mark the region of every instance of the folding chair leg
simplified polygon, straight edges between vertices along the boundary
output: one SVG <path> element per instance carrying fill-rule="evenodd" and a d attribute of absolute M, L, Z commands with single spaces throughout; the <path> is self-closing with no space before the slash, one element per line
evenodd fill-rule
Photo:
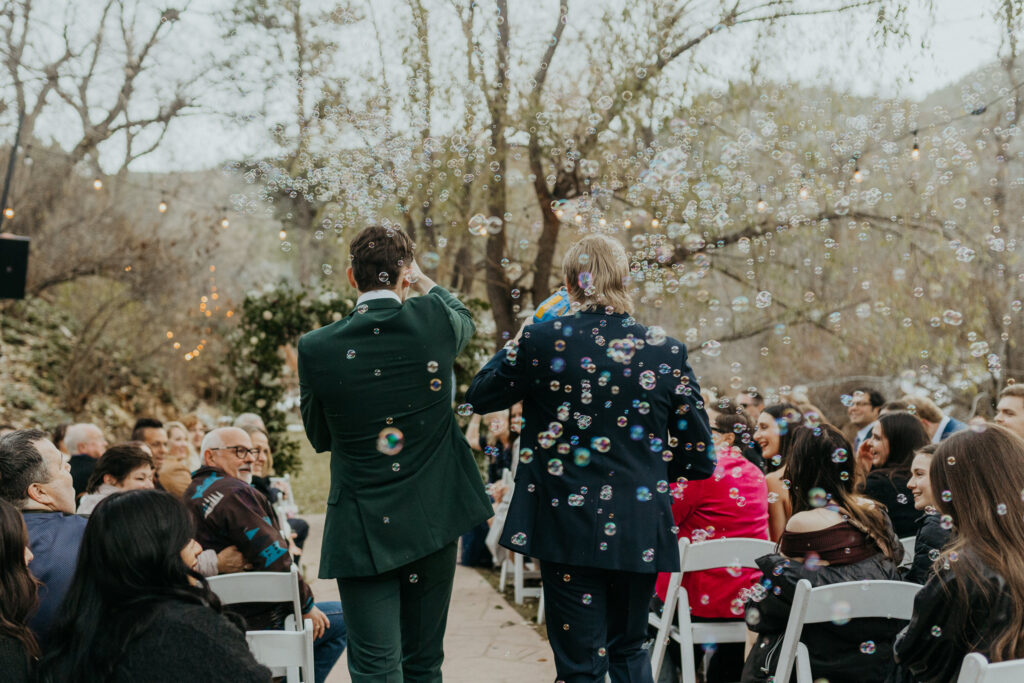
<path fill-rule="evenodd" d="M 544 598 L 543 589 L 542 589 L 538 604 L 537 623 L 538 625 L 543 624 L 544 620 L 545 612 L 545 605 Z"/>
<path fill-rule="evenodd" d="M 681 661 L 681 669 L 682 683 L 697 683 L 696 672 L 696 664 L 694 656 L 694 648 L 691 617 L 689 609 L 688 595 L 686 599 L 679 599 L 677 603 L 677 618 L 679 626 L 679 638 Z"/>
<path fill-rule="evenodd" d="M 810 666 L 809 652 L 807 648 L 803 643 L 799 643 L 797 648 L 796 665 L 797 683 L 813 683 L 812 673 Z"/>
<path fill-rule="evenodd" d="M 679 594 L 679 586 L 681 582 L 681 574 L 673 573 L 670 578 L 669 585 L 666 591 L 666 597 L 654 642 L 650 652 L 653 678 L 656 682 L 659 677 L 666 651 L 671 638 L 671 627 Z"/>
<path fill-rule="evenodd" d="M 504 559 L 501 565 L 499 580 L 499 592 L 504 593 L 505 589 L 508 571 L 509 559 Z"/>
<path fill-rule="evenodd" d="M 523 593 L 524 585 L 524 563 L 523 556 L 517 553 L 514 562 L 514 574 L 513 578 L 514 586 L 514 599 L 515 603 L 521 605 L 524 601 Z"/>

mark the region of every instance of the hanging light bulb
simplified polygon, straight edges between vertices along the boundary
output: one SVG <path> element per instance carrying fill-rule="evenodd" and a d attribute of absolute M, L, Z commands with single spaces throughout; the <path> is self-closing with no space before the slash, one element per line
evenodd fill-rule
<path fill-rule="evenodd" d="M 223 229 L 227 229 L 230 225 L 230 221 L 229 220 L 226 216 L 221 219 L 220 224 L 220 225 Z"/>
<path fill-rule="evenodd" d="M 657 219 L 652 219 L 651 224 L 651 228 L 656 228 L 660 225 L 660 221 Z"/>
<path fill-rule="evenodd" d="M 918 160 L 920 156 L 920 150 L 919 145 L 916 138 L 911 151 L 911 156 L 912 160 Z"/>
<path fill-rule="evenodd" d="M 287 234 L 286 230 L 282 229 L 281 229 L 279 233 L 279 239 L 282 241 L 286 240 Z"/>
<path fill-rule="evenodd" d="M 169 207 L 166 200 L 162 199 L 158 205 L 158 211 L 162 214 L 166 213 Z"/>
<path fill-rule="evenodd" d="M 799 198 L 802 200 L 807 200 L 810 194 L 809 188 L 806 185 L 802 185 L 799 191 Z"/>
<path fill-rule="evenodd" d="M 859 167 L 856 167 L 852 178 L 854 182 L 859 183 L 863 182 L 863 175 Z"/>
<path fill-rule="evenodd" d="M 767 202 L 762 198 L 758 199 L 757 205 L 757 210 L 759 213 L 763 213 L 767 210 L 768 206 Z"/>
<path fill-rule="evenodd" d="M 102 189 L 104 185 L 103 182 L 100 178 L 96 178 L 93 182 L 93 186 L 94 190 L 98 191 Z"/>
<path fill-rule="evenodd" d="M 4 209 L 3 214 L 6 219 L 11 219 L 15 216 L 15 212 L 12 207 L 8 207 Z"/>

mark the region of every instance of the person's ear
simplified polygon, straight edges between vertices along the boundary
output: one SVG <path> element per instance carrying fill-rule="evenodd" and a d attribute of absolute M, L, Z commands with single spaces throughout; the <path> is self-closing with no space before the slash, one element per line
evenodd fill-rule
<path fill-rule="evenodd" d="M 359 288 L 354 277 L 353 269 L 350 265 L 346 270 L 347 279 L 352 287 L 358 290 Z"/>
<path fill-rule="evenodd" d="M 45 507 L 52 507 L 53 499 L 43 485 L 39 483 L 31 483 L 27 490 L 27 495 L 29 499 Z"/>
<path fill-rule="evenodd" d="M 212 461 L 212 456 L 213 452 L 211 449 L 207 449 L 203 454 L 203 461 L 206 466 L 210 466 L 213 467 L 217 465 Z"/>
<path fill-rule="evenodd" d="M 112 486 L 116 486 L 118 482 L 114 476 L 109 474 L 104 474 L 103 479 L 104 484 Z"/>

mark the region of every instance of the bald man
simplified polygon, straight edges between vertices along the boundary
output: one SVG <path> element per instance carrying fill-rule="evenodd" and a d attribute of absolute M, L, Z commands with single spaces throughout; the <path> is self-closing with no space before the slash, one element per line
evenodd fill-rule
<path fill-rule="evenodd" d="M 272 571 L 289 572 L 292 564 L 288 540 L 282 535 L 276 513 L 266 497 L 251 485 L 252 467 L 258 452 L 246 431 L 235 427 L 222 427 L 207 433 L 201 444 L 202 466 L 192 476 L 192 481 L 183 496 L 197 523 L 196 540 L 205 548 L 219 552 L 230 546 L 236 546 L 255 571 Z M 299 585 L 303 618 L 313 621 L 315 681 L 324 681 L 345 648 L 347 632 L 339 602 L 315 604 L 311 588 L 299 577 Z M 280 629 L 291 610 L 290 604 L 246 604 L 235 609 L 245 617 L 250 630 Z"/>
<path fill-rule="evenodd" d="M 101 429 L 93 423 L 77 423 L 68 427 L 65 433 L 64 442 L 68 453 L 72 454 L 70 460 L 70 467 L 76 498 L 85 493 L 89 478 L 97 461 L 107 449 L 108 444 Z"/>

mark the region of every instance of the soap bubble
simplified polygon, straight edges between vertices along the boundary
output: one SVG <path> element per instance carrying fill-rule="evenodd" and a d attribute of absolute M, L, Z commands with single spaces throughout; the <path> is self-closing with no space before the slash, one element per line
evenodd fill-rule
<path fill-rule="evenodd" d="M 386 455 L 396 455 L 401 451 L 404 445 L 404 438 L 402 432 L 396 428 L 389 427 L 384 429 L 379 433 L 377 441 L 377 450 Z"/>

